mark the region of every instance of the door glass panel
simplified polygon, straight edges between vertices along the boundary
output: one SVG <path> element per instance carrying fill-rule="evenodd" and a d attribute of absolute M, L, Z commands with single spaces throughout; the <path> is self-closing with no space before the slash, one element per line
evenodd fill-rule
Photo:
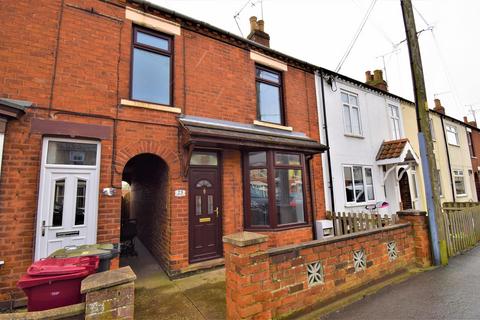
<path fill-rule="evenodd" d="M 199 188 L 207 187 L 208 188 L 212 187 L 212 184 L 207 180 L 201 180 L 197 182 L 196 187 Z"/>
<path fill-rule="evenodd" d="M 267 169 L 251 169 L 250 172 L 250 199 L 251 225 L 267 225 L 269 220 L 268 217 L 268 190 L 267 173 Z"/>
<path fill-rule="evenodd" d="M 75 211 L 75 225 L 83 225 L 85 222 L 85 207 L 86 189 L 87 181 L 85 180 L 78 179 L 77 184 L 76 204 Z"/>
<path fill-rule="evenodd" d="M 207 208 L 208 206 L 207 210 L 208 214 L 213 214 L 213 195 L 208 195 L 207 200 L 207 205 L 208 203 Z"/>
<path fill-rule="evenodd" d="M 217 166 L 218 162 L 217 155 L 216 153 L 208 152 L 194 152 L 191 157 L 190 164 L 193 165 L 208 165 Z"/>
<path fill-rule="evenodd" d="M 76 143 L 70 142 L 52 141 L 48 141 L 47 164 L 55 164 L 78 165 L 96 165 L 97 146 L 96 144 Z"/>
<path fill-rule="evenodd" d="M 195 198 L 195 214 L 197 215 L 201 215 L 202 213 L 202 196 L 198 195 L 196 195 Z"/>
<path fill-rule="evenodd" d="M 54 227 L 62 226 L 63 218 L 64 197 L 65 189 L 65 179 L 64 179 L 55 182 L 54 195 L 53 214 L 52 225 Z"/>

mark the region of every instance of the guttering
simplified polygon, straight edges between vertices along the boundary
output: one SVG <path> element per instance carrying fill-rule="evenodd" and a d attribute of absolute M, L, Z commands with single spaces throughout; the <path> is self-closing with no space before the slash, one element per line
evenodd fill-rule
<path fill-rule="evenodd" d="M 444 121 L 444 117 L 442 114 L 438 113 L 436 113 L 440 115 L 440 116 L 442 127 L 443 136 L 445 144 L 446 150 L 447 160 L 448 164 L 450 181 L 452 194 L 453 201 L 455 204 L 456 200 L 455 188 L 454 183 L 453 176 L 450 159 L 449 149 L 449 145 L 447 141 L 445 130 Z M 437 178 L 440 179 L 440 177 Z"/>

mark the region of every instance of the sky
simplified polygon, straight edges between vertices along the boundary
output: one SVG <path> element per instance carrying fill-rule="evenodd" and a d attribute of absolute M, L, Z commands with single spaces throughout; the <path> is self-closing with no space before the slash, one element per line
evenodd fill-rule
<path fill-rule="evenodd" d="M 249 32 L 249 17 L 254 15 L 265 20 L 265 30 L 270 36 L 270 47 L 281 52 L 331 70 L 335 70 L 353 38 L 373 0 L 155 0 L 151 2 L 205 22 L 240 36 L 247 36 Z M 476 110 L 476 115 L 480 122 L 480 60 L 479 56 L 480 42 L 480 0 L 413 0 L 417 31 L 434 27 L 421 33 L 419 39 L 429 106 L 433 109 L 435 97 L 440 99 L 448 115 L 460 119 L 468 115 L 469 119 L 473 119 L 470 109 Z M 406 38 L 400 4 L 400 0 L 377 0 L 365 25 L 339 73 L 361 81 L 365 81 L 365 70 L 384 69 L 390 92 L 413 101 L 414 97 L 406 42 L 401 42 Z M 238 12 L 238 27 L 234 18 Z"/>

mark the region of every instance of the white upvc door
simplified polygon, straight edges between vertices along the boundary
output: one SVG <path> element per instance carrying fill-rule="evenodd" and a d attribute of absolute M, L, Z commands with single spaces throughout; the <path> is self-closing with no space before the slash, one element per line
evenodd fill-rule
<path fill-rule="evenodd" d="M 56 250 L 72 245 L 96 244 L 98 203 L 98 175 L 100 144 L 94 141 L 46 138 L 43 147 L 41 177 L 39 191 L 35 253 L 35 260 L 46 257 Z"/>

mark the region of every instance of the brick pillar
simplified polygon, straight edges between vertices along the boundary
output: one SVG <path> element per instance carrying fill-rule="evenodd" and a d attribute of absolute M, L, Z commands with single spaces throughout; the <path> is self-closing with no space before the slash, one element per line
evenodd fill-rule
<path fill-rule="evenodd" d="M 85 309 L 85 320 L 102 319 L 134 319 L 134 287 L 135 275 L 130 267 L 124 267 L 119 269 L 102 272 L 91 275 L 83 280 L 81 286 L 81 293 L 86 294 Z"/>
<path fill-rule="evenodd" d="M 416 264 L 422 267 L 427 267 L 432 265 L 431 250 L 431 246 L 429 233 L 428 218 L 426 212 L 422 211 L 414 210 L 405 210 L 396 212 L 400 219 L 411 223 L 413 232 L 415 250 L 416 260 Z"/>
<path fill-rule="evenodd" d="M 231 320 L 244 319 L 271 319 L 271 313 L 268 309 L 268 305 L 271 295 L 268 285 L 270 282 L 270 275 L 267 250 L 267 236 L 249 232 L 240 232 L 223 237 L 225 258 L 226 290 L 227 319 Z"/>

